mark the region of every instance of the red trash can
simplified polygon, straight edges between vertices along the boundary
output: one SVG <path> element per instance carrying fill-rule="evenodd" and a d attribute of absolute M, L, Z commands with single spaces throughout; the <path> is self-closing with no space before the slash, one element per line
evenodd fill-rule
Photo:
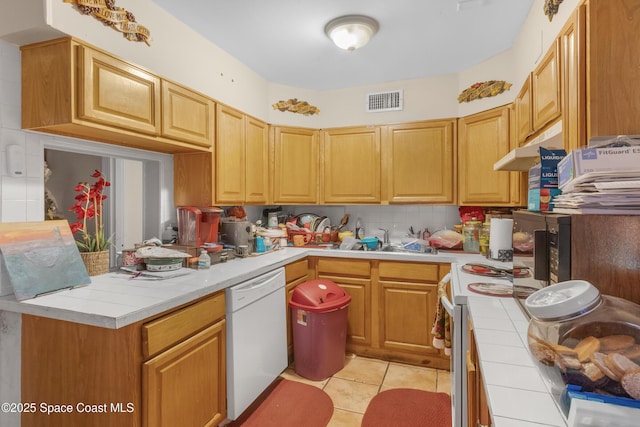
<path fill-rule="evenodd" d="M 345 291 L 331 280 L 323 279 L 318 279 L 302 283 L 295 288 L 290 302 L 293 336 L 295 370 L 297 374 L 314 381 L 323 380 L 333 375 L 344 367 L 348 314 L 348 308 L 351 298 Z"/>

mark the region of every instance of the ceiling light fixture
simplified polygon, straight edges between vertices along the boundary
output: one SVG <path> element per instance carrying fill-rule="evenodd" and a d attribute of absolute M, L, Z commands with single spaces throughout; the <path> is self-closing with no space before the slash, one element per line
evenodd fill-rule
<path fill-rule="evenodd" d="M 357 49 L 367 44 L 371 38 L 379 30 L 379 24 L 375 19 L 361 15 L 346 15 L 334 19 L 327 23 L 325 27 L 325 32 L 330 39 L 340 48 L 350 51 Z"/>

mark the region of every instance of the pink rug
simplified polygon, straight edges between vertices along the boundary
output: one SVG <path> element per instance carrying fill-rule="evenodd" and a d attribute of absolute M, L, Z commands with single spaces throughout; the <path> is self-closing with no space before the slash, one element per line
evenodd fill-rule
<path fill-rule="evenodd" d="M 313 386 L 293 381 L 282 379 L 255 411 L 240 425 L 244 427 L 325 427 L 333 415 L 333 403 L 330 397 L 322 390 Z"/>
<path fill-rule="evenodd" d="M 384 391 L 378 394 L 370 402 L 364 414 L 361 427 L 387 427 L 391 426 L 414 427 L 450 427 L 452 422 L 450 395 L 443 393 L 437 393 L 414 389 L 401 388 Z"/>

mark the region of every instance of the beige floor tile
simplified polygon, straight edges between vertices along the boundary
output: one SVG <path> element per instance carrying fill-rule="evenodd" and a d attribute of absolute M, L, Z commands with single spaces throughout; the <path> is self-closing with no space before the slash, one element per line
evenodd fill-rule
<path fill-rule="evenodd" d="M 375 359 L 370 359 L 358 357 L 347 357 L 345 360 L 345 367 L 334 375 L 333 377 L 365 383 L 379 385 L 381 384 L 387 370 L 388 362 Z"/>
<path fill-rule="evenodd" d="M 437 370 L 437 391 L 446 393 L 450 395 L 451 393 L 451 376 L 449 371 Z"/>
<path fill-rule="evenodd" d="M 390 363 L 381 388 L 412 388 L 430 391 L 436 391 L 437 385 L 437 371 L 434 369 L 400 364 L 394 363 Z"/>
<path fill-rule="evenodd" d="M 357 382 L 333 377 L 329 381 L 323 390 L 331 397 L 334 404 L 334 408 L 355 412 L 363 414 L 369 402 L 377 393 L 379 387 L 376 385 Z"/>
<path fill-rule="evenodd" d="M 333 416 L 327 426 L 328 427 L 360 427 L 362 422 L 363 414 L 343 410 L 334 408 Z"/>
<path fill-rule="evenodd" d="M 313 381 L 303 377 L 297 374 L 293 368 L 287 368 L 280 376 L 286 379 L 303 383 L 311 385 L 317 387 L 321 389 L 326 385 L 330 378 L 320 381 Z"/>

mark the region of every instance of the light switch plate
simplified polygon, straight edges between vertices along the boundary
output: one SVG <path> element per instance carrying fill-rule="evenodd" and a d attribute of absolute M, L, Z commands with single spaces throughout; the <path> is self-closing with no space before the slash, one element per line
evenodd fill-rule
<path fill-rule="evenodd" d="M 22 177 L 26 176 L 26 165 L 25 150 L 23 146 L 13 144 L 6 147 L 7 157 L 6 155 L 7 162 L 6 166 L 8 175 L 14 177 Z"/>

